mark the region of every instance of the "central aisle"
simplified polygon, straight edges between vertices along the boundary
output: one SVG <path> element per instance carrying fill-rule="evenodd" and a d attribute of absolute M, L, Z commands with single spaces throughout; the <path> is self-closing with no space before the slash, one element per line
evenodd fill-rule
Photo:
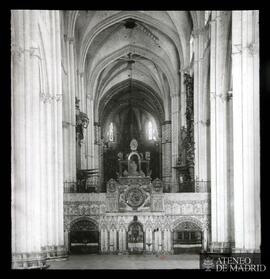
<path fill-rule="evenodd" d="M 50 266 L 49 269 L 199 269 L 199 254 L 183 254 L 181 255 L 168 255 L 164 256 L 144 255 L 127 255 L 123 256 L 113 255 L 72 255 L 66 260 L 62 261 L 48 262 Z"/>

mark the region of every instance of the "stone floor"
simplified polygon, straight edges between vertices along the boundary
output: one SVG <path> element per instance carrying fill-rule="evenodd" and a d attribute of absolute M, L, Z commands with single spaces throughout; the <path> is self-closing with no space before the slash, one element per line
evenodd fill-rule
<path fill-rule="evenodd" d="M 182 254 L 180 255 L 168 255 L 164 256 L 146 255 L 79 255 L 72 255 L 66 260 L 49 262 L 49 269 L 199 269 L 199 254 Z"/>

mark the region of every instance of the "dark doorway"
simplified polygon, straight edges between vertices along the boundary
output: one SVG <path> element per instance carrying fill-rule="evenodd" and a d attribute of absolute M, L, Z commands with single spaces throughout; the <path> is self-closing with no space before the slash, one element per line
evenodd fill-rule
<path fill-rule="evenodd" d="M 80 220 L 72 225 L 71 227 L 70 234 L 70 253 L 73 254 L 95 254 L 99 253 L 99 234 L 97 226 L 92 222 L 88 220 Z"/>
<path fill-rule="evenodd" d="M 195 224 L 190 222 L 184 222 L 177 226 L 173 232 L 173 246 L 174 254 L 189 253 L 200 253 L 202 248 L 202 232 L 200 228 Z"/>
<path fill-rule="evenodd" d="M 138 222 L 137 221 L 133 221 L 129 226 L 128 233 L 128 252 L 131 254 L 139 254 L 143 253 L 144 249 L 144 234 L 142 225 Z"/>

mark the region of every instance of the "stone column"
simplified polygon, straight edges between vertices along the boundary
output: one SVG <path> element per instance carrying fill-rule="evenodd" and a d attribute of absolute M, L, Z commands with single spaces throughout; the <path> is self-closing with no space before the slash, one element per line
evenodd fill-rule
<path fill-rule="evenodd" d="M 167 240 L 168 244 L 167 243 L 168 246 L 167 251 L 171 253 L 172 249 L 172 232 L 169 228 L 167 236 Z"/>
<path fill-rule="evenodd" d="M 249 252 L 260 251 L 260 244 L 261 240 L 260 233 L 260 149 L 259 125 L 260 123 L 259 102 L 259 11 L 232 11 L 232 61 L 233 83 L 233 145 L 234 155 L 233 159 L 234 171 L 234 215 L 235 237 L 235 252 Z"/>
<path fill-rule="evenodd" d="M 75 54 L 74 47 L 74 38 L 68 38 L 66 43 L 67 47 L 67 54 L 68 76 L 68 97 L 67 95 L 69 113 L 68 122 L 69 127 L 68 128 L 69 132 L 68 133 L 68 142 L 69 146 L 67 147 L 69 150 L 69 169 L 67 174 L 69 183 L 76 183 L 76 119 L 75 96 L 75 71 L 74 58 Z"/>
<path fill-rule="evenodd" d="M 96 169 L 99 169 L 99 173 L 98 186 L 98 192 L 100 192 L 103 178 L 103 154 L 101 136 L 101 128 L 99 123 L 95 122 L 94 123 L 95 140 L 94 143 L 94 165 Z"/>
<path fill-rule="evenodd" d="M 155 233 L 153 229 L 152 232 L 152 251 L 155 252 L 156 251 L 155 244 Z"/>
<path fill-rule="evenodd" d="M 228 157 L 227 130 L 227 103 L 228 81 L 228 67 L 227 63 L 228 40 L 228 36 L 230 21 L 230 12 L 212 11 L 211 32 L 211 41 L 210 74 L 210 90 L 211 98 L 210 102 L 211 116 L 211 198 L 211 230 L 212 240 L 211 247 L 212 251 L 225 252 L 230 249 L 229 236 L 228 232 L 229 228 L 228 205 Z"/>
<path fill-rule="evenodd" d="M 102 254 L 104 251 L 104 241 L 105 243 L 104 234 L 104 229 L 101 229 L 100 232 L 100 250 Z"/>
<path fill-rule="evenodd" d="M 146 231 L 146 243 L 152 243 L 152 245 L 148 246 L 147 244 L 146 247 L 147 251 L 149 252 L 153 251 L 153 241 L 152 237 L 153 233 L 151 228 L 147 228 Z"/>
<path fill-rule="evenodd" d="M 208 86 L 207 86 L 209 82 L 208 78 L 209 60 L 209 48 L 208 44 L 209 38 L 209 27 L 208 25 L 199 30 L 195 30 L 194 35 L 194 50 L 195 48 L 194 57 L 194 126 L 194 139 L 195 149 L 194 153 L 195 157 L 194 166 L 194 174 L 197 188 L 194 190 L 198 192 L 205 191 L 205 185 L 210 179 L 208 176 L 210 167 L 208 162 L 210 161 L 210 155 L 208 151 L 208 145 L 210 145 L 208 135 L 208 128 L 210 120 L 208 112 L 210 108 L 208 103 L 209 97 Z"/>
<path fill-rule="evenodd" d="M 94 113 L 93 106 L 93 100 L 87 94 L 87 98 L 86 102 L 87 104 L 86 108 L 86 112 L 89 118 L 89 123 L 86 135 L 87 147 L 87 167 L 88 169 L 92 169 L 95 168 L 94 159 L 94 154 L 95 134 L 95 128 L 93 118 Z"/>
<path fill-rule="evenodd" d="M 39 112 L 40 102 L 39 65 L 38 57 L 34 55 L 37 51 L 37 27 L 38 29 L 37 17 L 33 11 L 12 11 L 12 26 L 13 30 L 12 45 L 12 55 L 11 59 L 12 67 L 12 159 L 12 268 L 28 268 L 32 267 L 41 268 L 45 266 L 45 258 L 41 250 L 40 236 L 41 234 L 41 227 L 39 222 L 41 197 L 40 190 L 40 165 L 35 162 L 39 162 L 39 147 L 38 143 L 40 134 L 39 127 L 40 116 Z"/>
<path fill-rule="evenodd" d="M 171 233 L 169 229 L 165 229 L 164 234 L 164 249 L 166 252 L 170 252 L 171 248 L 170 241 L 171 243 Z"/>
<path fill-rule="evenodd" d="M 128 248 L 127 245 L 127 231 L 128 230 L 124 229 L 123 234 L 123 252 L 126 253 Z"/>
<path fill-rule="evenodd" d="M 76 190 L 76 123 L 75 100 L 75 80 L 74 57 L 75 54 L 74 49 L 74 38 L 70 38 L 65 37 L 65 42 L 64 42 L 66 50 L 66 57 L 63 57 L 64 63 L 67 67 L 67 75 L 66 79 L 67 83 L 65 87 L 66 91 L 64 92 L 63 99 L 64 119 L 63 124 L 64 162 L 64 182 L 67 192 L 71 188 Z"/>
<path fill-rule="evenodd" d="M 57 172 L 56 181 L 55 201 L 56 205 L 56 239 L 57 237 L 56 246 L 57 246 L 56 255 L 57 258 L 66 257 L 66 250 L 64 244 L 64 202 L 63 191 L 64 193 L 63 184 L 63 141 L 62 118 L 62 87 L 61 80 L 62 82 L 61 67 L 61 43 L 60 34 L 61 30 L 60 27 L 61 21 L 59 12 L 54 12 L 55 38 L 54 37 L 55 57 L 55 98 L 56 120 L 57 118 L 56 127 L 56 136 L 55 140 L 57 144 L 57 150 L 55 159 L 56 163 L 56 167 L 55 172 Z"/>
<path fill-rule="evenodd" d="M 105 251 L 108 252 L 109 250 L 109 236 L 107 228 L 104 233 L 105 233 Z"/>
<path fill-rule="evenodd" d="M 208 230 L 205 228 L 202 233 L 202 248 L 204 252 L 205 250 L 205 253 L 208 249 Z"/>
<path fill-rule="evenodd" d="M 106 253 L 108 250 L 108 232 L 106 228 L 102 228 L 100 232 L 101 232 L 100 249 L 102 253 Z"/>
<path fill-rule="evenodd" d="M 171 128 L 172 126 L 171 133 L 171 148 L 172 156 L 171 161 L 172 159 L 172 167 L 176 166 L 179 154 L 179 144 L 180 126 L 181 128 L 180 121 L 180 97 L 178 94 L 171 97 L 171 113 L 172 121 Z M 171 182 L 171 186 L 172 192 L 178 192 L 177 169 L 171 168 L 172 175 Z"/>
<path fill-rule="evenodd" d="M 59 60 L 61 56 L 60 39 L 60 27 L 59 12 L 50 12 L 47 23 L 50 27 L 48 33 L 44 32 L 40 35 L 38 26 L 42 11 L 12 11 L 13 40 L 12 45 L 12 238 L 13 268 L 42 268 L 46 265 L 45 259 L 49 257 L 48 250 L 53 253 L 53 257 L 63 256 L 65 252 L 64 248 L 63 209 L 63 189 L 62 132 L 62 106 L 60 101 L 62 96 L 61 77 L 61 64 Z M 42 44 L 41 35 L 46 38 L 46 44 L 50 46 L 51 52 L 47 59 L 49 66 L 44 63 L 45 55 Z"/>
<path fill-rule="evenodd" d="M 164 188 L 172 190 L 171 187 L 172 166 L 172 155 L 171 136 L 171 121 L 165 121 L 162 126 L 162 179 L 164 183 Z"/>
<path fill-rule="evenodd" d="M 119 231 L 119 252 L 123 253 L 124 252 L 126 251 L 126 242 L 125 235 L 126 237 L 126 232 L 124 228 L 121 228 Z"/>
<path fill-rule="evenodd" d="M 112 252 L 116 251 L 117 247 L 117 233 L 116 229 L 110 229 L 110 245 L 109 249 L 111 253 Z"/>
<path fill-rule="evenodd" d="M 85 106 L 86 97 L 84 93 L 84 73 L 82 72 L 78 72 L 77 74 L 78 86 L 78 90 L 80 102 L 80 111 L 81 111 L 87 114 Z M 81 153 L 80 155 L 81 161 L 81 169 L 87 169 L 87 137 L 88 127 L 87 129 L 83 131 L 84 135 L 84 137 L 82 141 L 81 140 L 81 145 L 80 149 Z"/>
<path fill-rule="evenodd" d="M 184 81 L 184 75 L 185 71 L 184 69 L 180 69 L 179 71 L 180 79 L 180 86 L 181 90 L 180 97 L 180 121 L 181 127 L 186 127 L 186 93 Z"/>
<path fill-rule="evenodd" d="M 123 251 L 123 244 L 122 246 L 123 240 L 123 235 L 122 230 L 121 228 L 118 232 L 118 249 L 120 253 Z"/>

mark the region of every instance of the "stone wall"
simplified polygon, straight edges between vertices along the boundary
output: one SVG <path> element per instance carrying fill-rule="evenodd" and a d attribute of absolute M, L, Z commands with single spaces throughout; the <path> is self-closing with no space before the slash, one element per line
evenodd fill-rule
<path fill-rule="evenodd" d="M 116 212 L 118 210 L 108 211 L 108 200 L 105 193 L 96 194 L 90 193 L 66 193 L 64 196 L 65 227 L 66 245 L 68 248 L 68 234 L 70 229 L 70 225 L 75 223 L 78 220 L 85 219 L 94 222 L 98 225 L 100 234 L 100 253 L 123 253 L 127 252 L 127 234 L 128 228 L 134 217 L 137 216 L 139 222 L 142 224 L 145 236 L 145 243 L 153 243 L 150 245 L 146 245 L 145 250 L 149 252 L 159 252 L 172 253 L 172 234 L 174 230 L 180 223 L 185 222 L 195 223 L 200 228 L 203 233 L 203 248 L 207 249 L 209 225 L 210 211 L 209 206 L 210 202 L 208 193 L 173 193 L 158 194 L 158 198 L 156 197 L 152 198 L 152 203 L 157 203 L 158 208 L 152 207 L 148 212 L 142 211 Z"/>

